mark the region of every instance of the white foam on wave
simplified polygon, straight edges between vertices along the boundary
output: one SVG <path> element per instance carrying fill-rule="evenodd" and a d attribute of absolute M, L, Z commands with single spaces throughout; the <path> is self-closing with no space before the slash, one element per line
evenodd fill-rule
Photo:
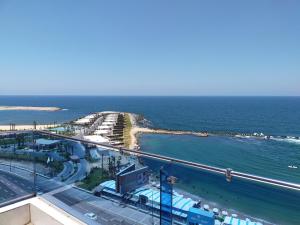
<path fill-rule="evenodd" d="M 288 139 L 283 139 L 286 141 L 292 143 L 300 144 L 300 139 L 294 139 L 286 138 Z"/>
<path fill-rule="evenodd" d="M 253 136 L 246 135 L 240 134 L 234 135 L 235 138 L 242 139 L 249 139 L 266 140 L 272 140 L 284 142 L 296 144 L 298 145 L 299 144 L 300 146 L 300 139 L 296 139 L 298 138 L 292 136 L 282 137 L 259 135 L 255 135 L 256 134 L 255 132 Z"/>
<path fill-rule="evenodd" d="M 282 138 L 270 137 L 270 139 L 277 141 L 281 141 L 290 143 L 299 144 L 300 144 L 300 139 L 290 138 L 292 137 L 288 138 Z"/>
<path fill-rule="evenodd" d="M 235 135 L 236 138 L 244 138 L 245 139 L 254 138 L 254 137 L 246 135 Z"/>

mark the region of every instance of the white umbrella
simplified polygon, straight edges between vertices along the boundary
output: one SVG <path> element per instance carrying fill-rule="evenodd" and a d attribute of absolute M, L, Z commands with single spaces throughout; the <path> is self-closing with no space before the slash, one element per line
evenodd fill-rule
<path fill-rule="evenodd" d="M 222 211 L 222 215 L 224 216 L 228 216 L 228 212 L 226 211 Z"/>
<path fill-rule="evenodd" d="M 206 210 L 209 210 L 209 205 L 205 204 L 204 204 L 203 208 Z"/>
<path fill-rule="evenodd" d="M 213 208 L 213 213 L 218 214 L 219 213 L 219 209 L 217 208 Z"/>

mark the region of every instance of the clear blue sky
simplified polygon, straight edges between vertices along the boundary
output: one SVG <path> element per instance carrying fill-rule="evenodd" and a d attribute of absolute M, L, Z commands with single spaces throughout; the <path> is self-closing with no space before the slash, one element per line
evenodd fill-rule
<path fill-rule="evenodd" d="M 104 95 L 300 95 L 300 1 L 280 0 L 223 1 L 203 0 L 187 1 L 167 0 L 74 1 L 54 0 L 46 1 L 0 0 L 0 94 L 47 94 Z"/>

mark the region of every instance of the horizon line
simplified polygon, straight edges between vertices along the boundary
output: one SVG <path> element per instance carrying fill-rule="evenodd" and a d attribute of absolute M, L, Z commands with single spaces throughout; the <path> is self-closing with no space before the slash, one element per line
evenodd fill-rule
<path fill-rule="evenodd" d="M 10 97 L 300 97 L 300 95 L 87 95 L 69 94 L 0 94 L 0 98 L 5 96 Z"/>

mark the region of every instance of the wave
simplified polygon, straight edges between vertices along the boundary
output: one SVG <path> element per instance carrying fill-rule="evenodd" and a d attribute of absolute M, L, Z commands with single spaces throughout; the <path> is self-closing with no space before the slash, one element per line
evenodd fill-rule
<path fill-rule="evenodd" d="M 270 137 L 271 140 L 286 142 L 290 143 L 299 144 L 300 144 L 300 139 L 297 139 L 293 137 L 282 138 L 274 137 Z"/>
<path fill-rule="evenodd" d="M 271 140 L 285 142 L 289 143 L 298 144 L 300 145 L 300 139 L 299 137 L 287 136 L 267 136 L 262 134 L 258 135 L 257 136 L 255 132 L 253 135 L 238 134 L 234 135 L 235 138 L 244 139 L 254 139 L 267 140 Z"/>
<path fill-rule="evenodd" d="M 243 138 L 247 139 L 251 138 L 255 138 L 255 136 L 245 135 L 236 135 L 233 137 L 239 138 Z"/>

